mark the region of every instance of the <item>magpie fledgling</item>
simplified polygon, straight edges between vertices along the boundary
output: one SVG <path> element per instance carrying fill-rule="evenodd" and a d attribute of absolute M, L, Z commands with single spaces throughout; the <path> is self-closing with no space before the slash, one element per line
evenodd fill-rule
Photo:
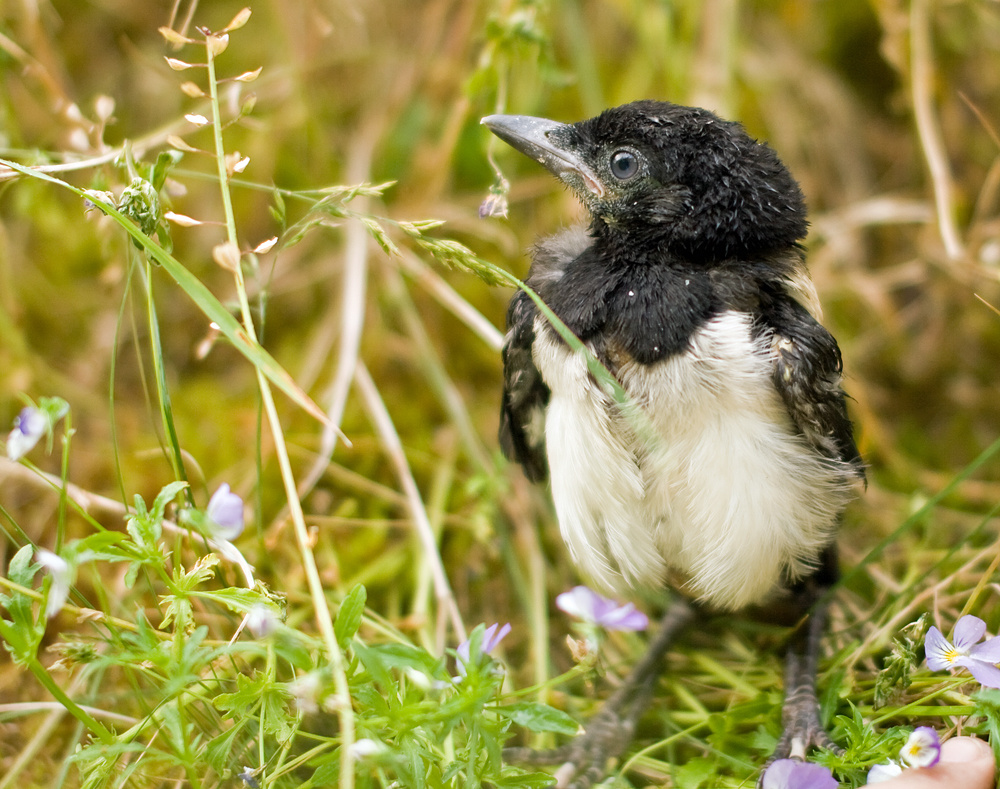
<path fill-rule="evenodd" d="M 534 760 L 566 761 L 559 783 L 585 788 L 602 776 L 606 760 L 624 749 L 643 710 L 672 637 L 698 611 L 785 608 L 798 619 L 813 611 L 790 643 L 786 665 L 785 731 L 773 758 L 803 757 L 811 746 L 835 747 L 819 723 L 814 674 L 825 612 L 816 603 L 837 577 L 834 537 L 842 511 L 865 476 L 840 387 L 842 364 L 837 342 L 819 322 L 820 309 L 799 242 L 807 233 L 806 210 L 799 186 L 772 149 L 707 110 L 645 100 L 607 110 L 598 117 L 571 125 L 525 116 L 492 115 L 482 121 L 494 134 L 543 165 L 576 193 L 591 215 L 590 229 L 571 228 L 537 244 L 527 283 L 608 369 L 643 412 L 655 435 L 651 442 L 589 372 L 586 360 L 570 349 L 523 291 L 512 297 L 507 317 L 500 441 L 505 455 L 520 462 L 531 481 L 549 480 L 562 535 L 580 568 L 603 588 L 625 595 L 637 588 L 670 585 L 694 601 L 674 603 L 643 661 L 576 742 Z M 525 749 L 511 749 L 509 756 L 523 759 Z"/>

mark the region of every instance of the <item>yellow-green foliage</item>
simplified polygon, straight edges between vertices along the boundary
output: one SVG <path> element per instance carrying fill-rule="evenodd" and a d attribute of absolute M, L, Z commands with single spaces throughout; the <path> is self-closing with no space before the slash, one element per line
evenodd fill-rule
<path fill-rule="evenodd" d="M 20 464 L 0 457 L 0 616 L 11 655 L 0 653 L 0 786 L 234 785 L 248 765 L 247 785 L 364 785 L 473 786 L 478 779 L 516 787 L 543 780 L 500 767 L 497 749 L 510 719 L 520 740 L 543 746 L 568 727 L 554 707 L 582 720 L 642 650 L 643 637 L 618 633 L 576 667 L 551 598 L 577 582 L 545 496 L 499 456 L 496 437 L 504 308 L 512 290 L 477 278 L 492 264 L 523 277 L 532 240 L 580 217 L 575 201 L 535 164 L 494 145 L 478 118 L 497 111 L 578 120 L 625 101 L 648 97 L 710 107 L 770 142 L 801 182 L 810 206 L 809 262 L 831 329 L 841 342 L 860 447 L 870 468 L 868 493 L 849 511 L 839 545 L 847 576 L 835 599 L 821 681 L 824 712 L 847 756 L 826 760 L 849 785 L 899 747 L 908 724 L 986 733 L 997 725 L 999 702 L 967 679 L 928 672 L 919 652 L 928 614 L 947 636 L 960 613 L 975 613 L 997 632 L 998 390 L 1000 275 L 1000 15 L 994 2 L 733 0 L 323 0 L 261 4 L 242 17 L 239 2 L 188 3 L 161 3 L 8 3 L 0 7 L 0 158 L 43 171 L 72 188 L 0 168 L 0 432 L 6 433 L 27 398 L 61 397 L 72 409 Z M 778 734 L 782 631 L 728 621 L 699 628 L 674 652 L 638 741 L 652 748 L 622 771 L 632 785 L 747 786 Z M 454 690 L 455 659 L 437 660 L 482 623 L 511 622 L 514 630 L 494 653 L 509 667 L 503 685 L 486 661 Z M 205 537 L 205 507 L 222 482 L 247 501 L 247 528 L 234 543 L 253 571 Z M 55 586 L 24 546 L 56 550 L 76 571 L 68 606 L 46 625 L 43 601 Z M 233 634 L 256 605 L 285 619 L 279 635 Z M 356 774 L 337 755 L 341 738 L 383 739 L 389 751 L 357 755 Z M 481 201 L 508 188 L 509 218 L 478 218 Z M 292 702 L 314 672 L 328 706 Z M 67 762 L 81 741 L 95 742 L 75 765 Z M 326 428 L 311 403 L 331 414 Z"/>

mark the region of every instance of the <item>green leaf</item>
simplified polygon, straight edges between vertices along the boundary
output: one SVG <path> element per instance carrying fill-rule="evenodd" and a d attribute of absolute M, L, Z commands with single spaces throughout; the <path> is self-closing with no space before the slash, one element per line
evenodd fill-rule
<path fill-rule="evenodd" d="M 70 409 L 68 402 L 59 397 L 41 397 L 39 400 L 39 408 L 48 418 L 51 426 L 53 426 L 68 413 Z"/>
<path fill-rule="evenodd" d="M 716 773 L 716 766 L 714 760 L 704 757 L 693 757 L 676 771 L 677 789 L 697 789 L 701 786 Z"/>
<path fill-rule="evenodd" d="M 22 664 L 36 656 L 38 646 L 43 636 L 46 623 L 44 615 L 40 610 L 37 621 L 33 609 L 34 599 L 18 591 L 12 591 L 9 596 L 0 596 L 0 602 L 9 611 L 12 621 L 10 626 L 4 627 L 3 640 L 17 663 Z M 11 560 L 8 571 L 8 579 L 21 586 L 30 588 L 40 565 L 33 562 L 34 547 L 29 544 L 20 548 Z"/>
<path fill-rule="evenodd" d="M 341 604 L 335 619 L 334 628 L 337 641 L 343 650 L 358 631 L 362 620 L 367 597 L 366 589 L 363 585 L 357 584 L 344 599 Z"/>
<path fill-rule="evenodd" d="M 580 725 L 569 715 L 555 708 L 545 704 L 536 702 L 519 702 L 515 704 L 493 708 L 499 715 L 510 719 L 517 724 L 535 732 L 553 732 L 568 735 L 576 735 L 580 729 Z"/>
<path fill-rule="evenodd" d="M 377 650 L 369 648 L 355 640 L 352 644 L 352 649 L 372 679 L 380 685 L 384 691 L 395 690 L 395 684 Z"/>
<path fill-rule="evenodd" d="M 243 733 L 250 719 L 240 715 L 233 717 L 233 726 L 222 734 L 209 741 L 205 753 L 206 760 L 213 769 L 220 773 L 229 766 L 230 755 L 234 749 L 234 740 Z M 243 734 L 240 740 L 249 740 L 249 735 Z"/>
<path fill-rule="evenodd" d="M 553 776 L 546 773 L 538 772 L 526 773 L 517 768 L 504 768 L 504 770 L 500 778 L 493 781 L 497 787 L 508 787 L 512 789 L 547 789 L 552 786 Z"/>
<path fill-rule="evenodd" d="M 280 616 L 282 612 L 274 600 L 258 588 L 227 587 L 222 589 L 207 591 L 192 591 L 190 595 L 206 600 L 215 602 L 238 614 L 245 614 L 255 605 L 264 605 Z"/>
<path fill-rule="evenodd" d="M 179 492 L 188 486 L 187 481 L 175 481 L 165 486 L 156 497 L 150 516 L 158 526 L 162 520 L 166 508 Z"/>
<path fill-rule="evenodd" d="M 412 668 L 428 675 L 443 678 L 443 661 L 420 648 L 411 645 L 400 643 L 388 643 L 374 646 L 370 648 L 377 651 L 382 662 L 387 668 L 403 669 Z"/>
<path fill-rule="evenodd" d="M 324 762 L 317 767 L 310 780 L 312 786 L 319 787 L 332 787 L 338 784 L 339 766 L 339 748 L 337 754 L 332 758 Z"/>
<path fill-rule="evenodd" d="M 18 550 L 10 562 L 8 572 L 8 576 L 9 580 L 21 586 L 30 587 L 32 583 L 33 579 L 40 566 L 32 562 L 34 547 L 28 543 Z"/>
<path fill-rule="evenodd" d="M 167 176 L 170 170 L 183 159 L 183 152 L 171 149 L 172 150 L 161 151 L 158 155 L 155 163 L 151 169 L 149 179 L 155 189 L 158 191 L 162 189 Z"/>
<path fill-rule="evenodd" d="M 213 578 L 215 574 L 215 569 L 220 563 L 219 557 L 215 554 L 208 554 L 199 558 L 188 572 L 180 573 L 180 564 L 175 570 L 174 580 L 178 593 L 186 595 L 197 587 Z"/>
<path fill-rule="evenodd" d="M 287 211 L 285 202 L 280 190 L 275 187 L 272 191 L 273 205 L 268 207 L 273 218 L 283 232 L 287 222 Z"/>
<path fill-rule="evenodd" d="M 67 544 L 64 549 L 64 558 L 71 559 L 77 564 L 94 561 L 128 561 L 134 558 L 133 554 L 122 545 L 128 541 L 128 536 L 122 532 L 112 531 L 105 531 L 91 534 L 86 537 Z"/>

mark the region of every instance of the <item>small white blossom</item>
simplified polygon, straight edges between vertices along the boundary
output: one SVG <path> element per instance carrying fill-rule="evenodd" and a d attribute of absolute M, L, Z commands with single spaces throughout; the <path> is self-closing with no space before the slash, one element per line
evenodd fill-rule
<path fill-rule="evenodd" d="M 228 25 L 224 28 L 222 32 L 229 32 L 243 27 L 249 19 L 251 15 L 251 10 L 249 7 L 245 7 L 235 15 Z"/>
<path fill-rule="evenodd" d="M 171 211 L 169 211 L 164 213 L 164 218 L 182 227 L 194 227 L 204 224 L 201 221 L 186 215 Z"/>
<path fill-rule="evenodd" d="M 175 58 L 167 57 L 165 59 L 172 70 L 179 71 L 197 67 L 198 64 L 191 64 Z"/>
<path fill-rule="evenodd" d="M 245 72 L 233 78 L 235 81 L 247 83 L 256 80 L 262 71 L 262 66 L 254 70 Z"/>
<path fill-rule="evenodd" d="M 106 122 L 112 117 L 116 105 L 115 101 L 112 97 L 105 95 L 99 95 L 95 100 L 95 114 L 101 122 Z"/>
<path fill-rule="evenodd" d="M 870 770 L 867 777 L 866 784 L 870 785 L 884 782 L 901 774 L 902 768 L 898 763 L 891 761 L 886 763 L 874 765 Z"/>
<path fill-rule="evenodd" d="M 298 677 L 288 684 L 288 689 L 293 698 L 298 712 L 305 713 L 314 713 L 318 711 L 318 699 L 321 688 L 321 683 L 319 675 L 313 671 Z"/>
<path fill-rule="evenodd" d="M 224 52 L 228 46 L 229 40 L 228 34 L 212 35 L 207 38 L 206 43 L 207 50 L 212 58 L 216 57 Z"/>
<path fill-rule="evenodd" d="M 277 236 L 274 236 L 258 244 L 252 251 L 257 254 L 264 254 L 270 251 L 274 247 L 278 240 Z"/>
<path fill-rule="evenodd" d="M 355 759 L 363 758 L 374 755 L 385 748 L 382 744 L 370 738 L 363 738 L 357 740 L 352 744 L 350 749 L 352 754 Z"/>
<path fill-rule="evenodd" d="M 61 557 L 54 553 L 45 549 L 37 549 L 35 557 L 39 564 L 49 571 L 52 581 L 48 594 L 46 608 L 46 617 L 50 619 L 59 613 L 66 601 L 75 575 L 73 567 Z"/>
<path fill-rule="evenodd" d="M 214 261 L 223 268 L 231 272 L 235 272 L 240 266 L 241 253 L 237 245 L 230 241 L 226 241 L 213 247 L 212 254 Z"/>
<path fill-rule="evenodd" d="M 252 606 L 247 613 L 246 618 L 246 626 L 257 639 L 265 638 L 273 633 L 277 628 L 279 624 L 278 616 L 271 607 L 259 603 Z"/>

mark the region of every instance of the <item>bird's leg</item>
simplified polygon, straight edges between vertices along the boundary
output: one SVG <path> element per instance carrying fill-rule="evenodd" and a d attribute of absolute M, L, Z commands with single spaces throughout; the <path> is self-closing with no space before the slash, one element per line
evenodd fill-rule
<path fill-rule="evenodd" d="M 823 727 L 819 716 L 820 712 L 816 689 L 816 682 L 818 655 L 826 617 L 826 603 L 821 603 L 816 606 L 810 614 L 803 633 L 794 638 L 788 648 L 785 673 L 785 695 L 782 712 L 783 732 L 770 761 L 787 758 L 805 759 L 807 751 L 812 747 L 821 747 L 838 752 L 842 752 L 831 739 Z"/>
<path fill-rule="evenodd" d="M 557 789 L 586 789 L 601 780 L 608 760 L 621 754 L 633 739 L 638 720 L 648 705 L 653 688 L 661 672 L 663 659 L 678 633 L 692 618 L 695 610 L 688 602 L 675 601 L 661 621 L 660 628 L 643 657 L 634 667 L 621 687 L 607 699 L 600 712 L 589 721 L 584 732 L 567 745 L 547 751 L 536 751 L 530 748 L 504 748 L 504 759 L 513 762 L 529 762 L 537 764 L 562 764 L 555 774 Z"/>
<path fill-rule="evenodd" d="M 806 624 L 792 638 L 785 661 L 785 700 L 781 710 L 781 723 L 784 730 L 776 748 L 764 768 L 779 759 L 805 759 L 810 748 L 825 748 L 839 754 L 844 752 L 830 737 L 819 718 L 819 700 L 816 695 L 816 670 L 819 659 L 819 649 L 826 620 L 827 603 L 823 599 L 822 594 L 836 578 L 835 555 L 832 548 L 827 551 L 826 571 L 822 569 L 797 590 L 803 609 L 808 611 Z M 762 771 L 758 787 L 764 779 Z"/>

